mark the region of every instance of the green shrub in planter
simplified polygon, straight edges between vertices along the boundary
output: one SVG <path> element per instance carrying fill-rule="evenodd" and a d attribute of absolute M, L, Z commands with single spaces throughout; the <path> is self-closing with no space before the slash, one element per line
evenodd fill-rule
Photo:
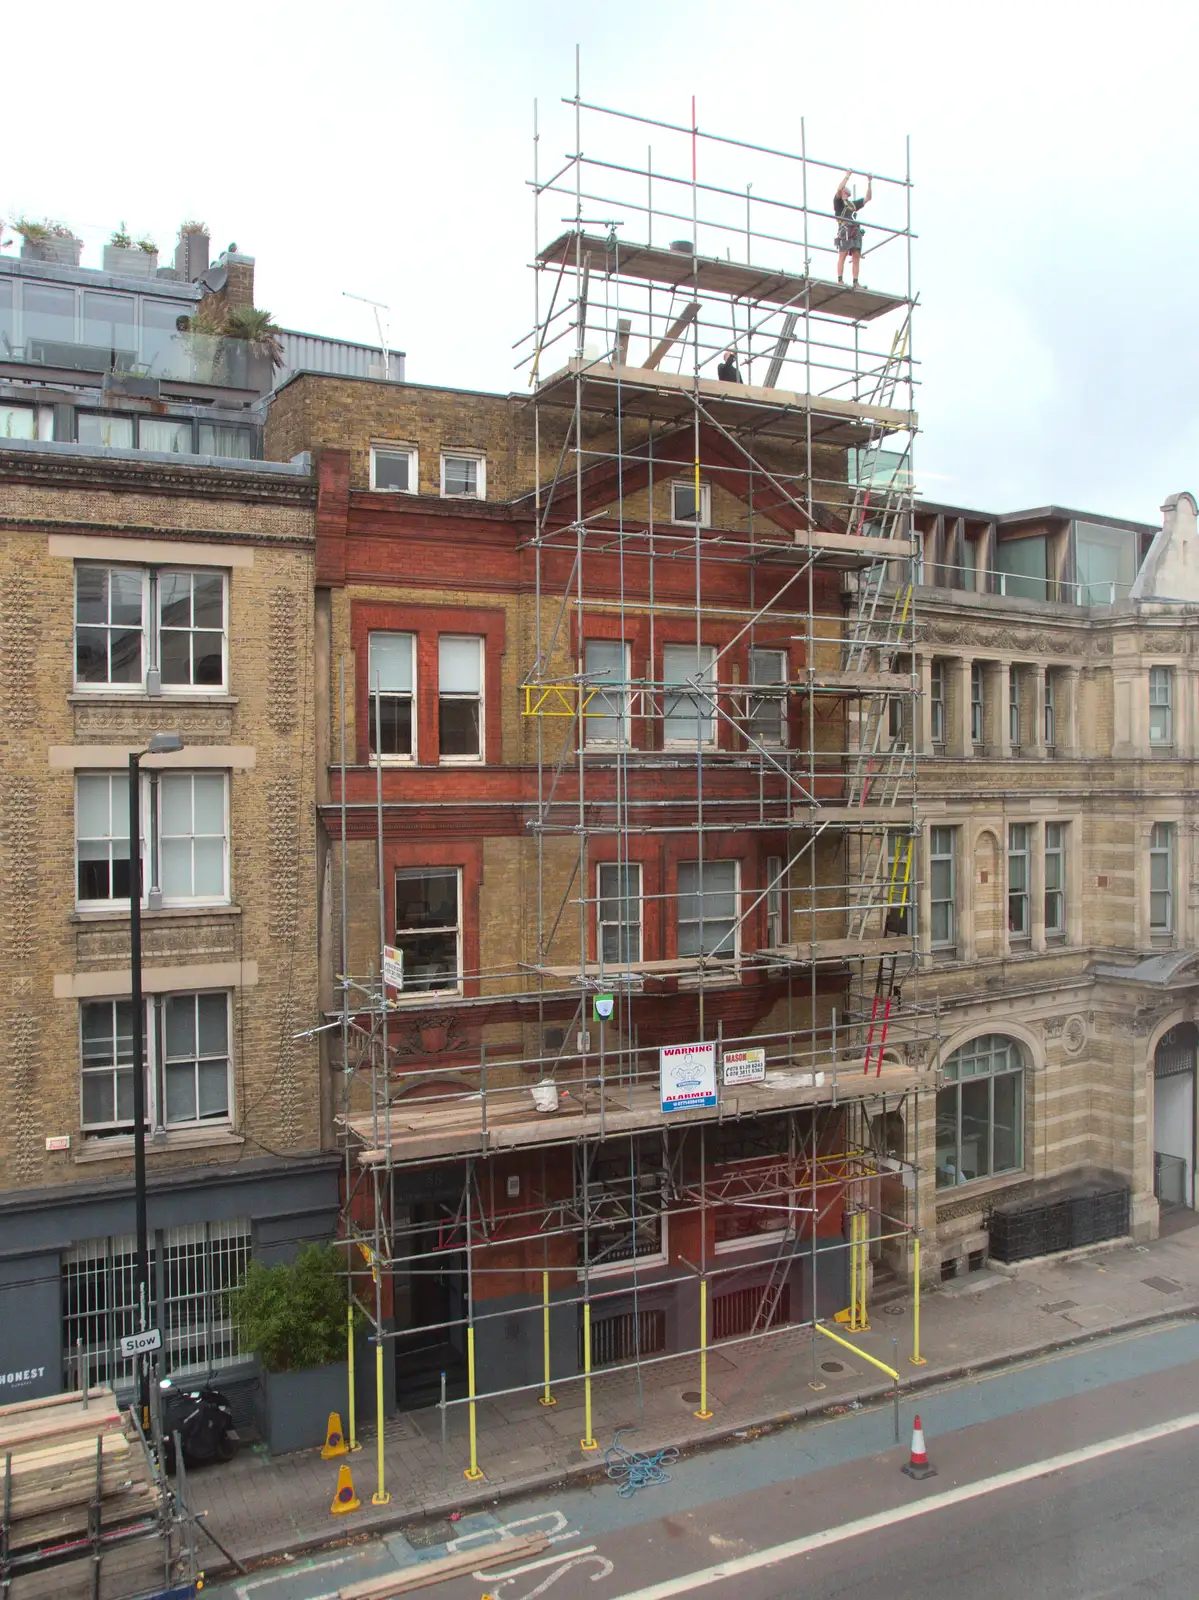
<path fill-rule="evenodd" d="M 347 1333 L 347 1294 L 341 1259 L 333 1246 L 304 1246 L 292 1262 L 268 1265 L 252 1259 L 240 1284 L 227 1295 L 229 1312 L 244 1347 L 255 1352 L 267 1373 L 297 1371 L 345 1360 Z"/>

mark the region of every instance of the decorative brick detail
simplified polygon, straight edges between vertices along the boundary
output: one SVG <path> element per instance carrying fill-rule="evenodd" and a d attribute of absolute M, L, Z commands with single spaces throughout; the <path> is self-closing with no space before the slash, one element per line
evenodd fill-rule
<path fill-rule="evenodd" d="M 297 847 L 300 836 L 300 790 L 297 780 L 284 778 L 266 786 L 269 873 L 270 893 L 268 922 L 269 936 L 275 940 L 288 941 L 295 937 L 298 925 L 298 906 Z"/>
<path fill-rule="evenodd" d="M 0 790 L 0 883 L 6 908 L 3 934 L 6 951 L 13 961 L 22 962 L 33 958 L 38 879 L 38 853 L 41 846 L 38 829 L 37 787 L 31 779 L 9 775 Z"/>
<path fill-rule="evenodd" d="M 300 1077 L 299 1053 L 294 1036 L 297 1030 L 297 1021 L 292 995 L 285 993 L 279 997 L 277 1008 L 277 1079 L 278 1091 L 276 1105 L 277 1116 L 276 1131 L 283 1144 L 294 1146 L 300 1142 L 301 1128 L 301 1107 L 303 1088 Z"/>
<path fill-rule="evenodd" d="M 31 578 L 26 571 L 14 567 L 6 573 L 0 583 L 0 696 L 8 723 L 20 728 L 33 727 L 37 716 L 37 683 L 36 664 L 41 632 L 40 621 L 41 613 Z"/>
<path fill-rule="evenodd" d="M 297 687 L 296 622 L 300 599 L 292 590 L 277 587 L 271 594 L 269 604 L 268 647 L 268 715 L 272 729 L 281 735 L 294 731 L 298 723 L 296 696 Z"/>
<path fill-rule="evenodd" d="M 13 1173 L 18 1182 L 36 1182 L 41 1166 L 38 1084 L 39 1032 L 38 1020 L 29 1010 L 10 1012 L 6 1032 L 6 1051 L 8 1066 L 7 1112 Z"/>

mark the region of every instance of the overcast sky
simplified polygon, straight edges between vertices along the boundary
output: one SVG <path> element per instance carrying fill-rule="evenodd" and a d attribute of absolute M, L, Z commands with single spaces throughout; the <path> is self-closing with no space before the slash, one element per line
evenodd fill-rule
<path fill-rule="evenodd" d="M 1153 521 L 1166 494 L 1199 485 L 1196 157 L 1199 133 L 1193 86 L 1199 15 L 1193 0 L 993 0 L 854 0 L 588 0 L 339 0 L 248 0 L 215 9 L 127 1 L 119 7 L 63 0 L 50 11 L 30 5 L 5 8 L 5 142 L 0 211 L 64 219 L 86 238 L 84 264 L 99 265 L 99 246 L 119 221 L 157 238 L 168 260 L 180 219 L 208 220 L 215 252 L 232 241 L 257 258 L 257 299 L 286 326 L 366 341 L 374 337 L 370 311 L 342 290 L 389 302 L 391 343 L 406 350 L 411 380 L 504 390 L 518 385 L 510 346 L 532 322 L 531 132 L 533 98 L 541 102 L 543 163 L 568 150 L 571 130 L 559 97 L 573 92 L 574 44 L 582 45 L 583 97 L 681 123 L 695 94 L 700 127 L 793 150 L 803 115 L 809 152 L 863 170 L 902 173 L 905 135 L 911 135 L 919 309 L 914 347 L 923 367 L 916 474 L 926 496 L 998 511 L 1050 502 Z M 754 158 L 746 154 L 739 183 L 755 181 Z"/>

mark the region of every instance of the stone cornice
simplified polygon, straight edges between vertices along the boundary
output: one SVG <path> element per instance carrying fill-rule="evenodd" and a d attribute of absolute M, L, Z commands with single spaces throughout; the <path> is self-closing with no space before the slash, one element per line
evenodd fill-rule
<path fill-rule="evenodd" d="M 0 487 L 7 483 L 35 484 L 39 487 L 133 492 L 181 498 L 232 500 L 240 502 L 279 504 L 308 508 L 316 506 L 316 484 L 312 477 L 256 472 L 252 465 L 244 470 L 123 458 L 78 457 L 19 450 L 7 451 L 0 447 Z"/>

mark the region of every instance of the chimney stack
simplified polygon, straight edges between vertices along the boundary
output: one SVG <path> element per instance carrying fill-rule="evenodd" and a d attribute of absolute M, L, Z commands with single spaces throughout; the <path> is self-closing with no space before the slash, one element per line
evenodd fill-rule
<path fill-rule="evenodd" d="M 181 227 L 175 253 L 175 272 L 186 282 L 195 282 L 208 267 L 210 254 L 210 237 L 204 223 L 185 223 Z"/>

